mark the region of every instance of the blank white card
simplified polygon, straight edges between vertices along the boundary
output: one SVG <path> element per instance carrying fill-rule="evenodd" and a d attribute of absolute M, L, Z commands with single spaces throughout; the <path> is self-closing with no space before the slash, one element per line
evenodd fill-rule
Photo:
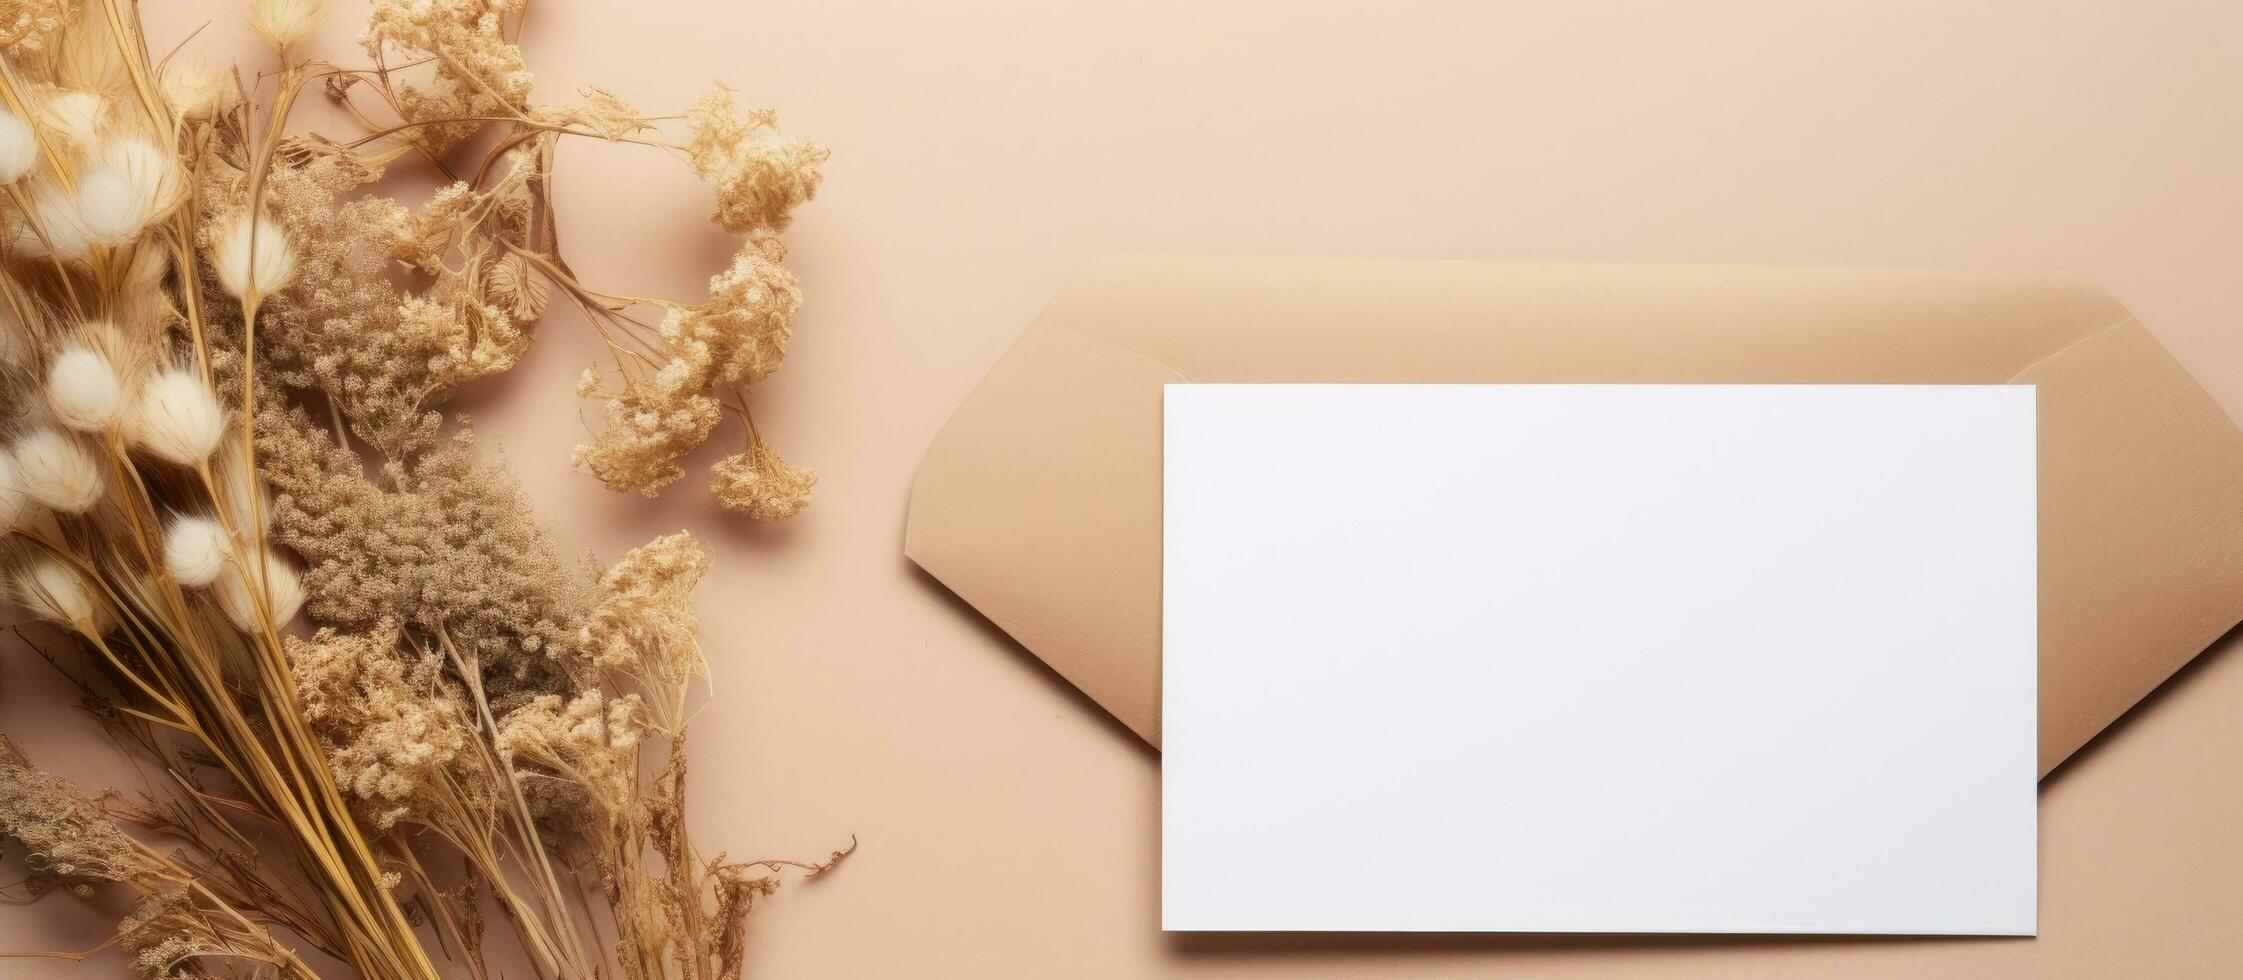
<path fill-rule="evenodd" d="M 2036 392 L 2027 386 L 1172 385 L 1166 387 L 1162 919 L 1167 930 L 2033 934 L 2036 923 Z"/>

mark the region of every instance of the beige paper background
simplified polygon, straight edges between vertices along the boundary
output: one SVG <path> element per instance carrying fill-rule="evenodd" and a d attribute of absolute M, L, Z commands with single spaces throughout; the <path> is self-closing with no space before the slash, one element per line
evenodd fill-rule
<path fill-rule="evenodd" d="M 690 526 L 719 553 L 701 603 L 719 696 L 697 724 L 695 831 L 712 850 L 815 857 L 857 833 L 863 849 L 833 877 L 780 893 L 752 923 L 750 972 L 769 977 L 1996 976 L 2229 976 L 2243 951 L 2243 654 L 2222 643 L 2044 782 L 2041 939 L 1853 940 L 1318 936 L 1168 938 L 1156 931 L 1157 755 L 906 562 L 899 550 L 904 498 L 917 457 L 949 412 L 1060 283 L 1106 252 L 1135 251 L 2078 269 L 2098 277 L 2235 413 L 2243 402 L 2243 8 L 2205 2 L 1802 5 L 1775 3 L 1130 3 L 613 3 L 537 0 L 527 39 L 548 99 L 591 81 L 617 82 L 650 105 L 680 104 L 720 77 L 837 149 L 826 190 L 790 235 L 808 301 L 790 366 L 754 396 L 760 422 L 779 445 L 825 472 L 818 503 L 790 526 L 749 528 L 718 516 L 693 476 L 655 505 L 612 495 L 566 469 L 566 449 L 582 432 L 569 384 L 593 348 L 575 320 L 554 320 L 518 379 L 474 401 L 486 432 L 530 482 L 566 544 L 614 553 L 663 530 Z M 564 151 L 565 246 L 580 271 L 624 291 L 691 296 L 730 251 L 715 229 L 675 231 L 707 201 L 671 164 L 622 149 L 573 145 Z M 98 748 L 33 664 L 0 658 L 0 723 L 48 764 Z M 98 939 L 96 916 L 55 902 L 0 910 L 0 949 Z M 178 0 L 153 15 L 174 26 L 230 15 L 230 0 Z M 0 960 L 0 977 L 107 976 L 106 968 Z M 1333 887 L 1376 887 L 1378 870 L 1334 858 Z M 345 3 L 324 37 L 347 44 L 357 7 Z M 230 24 L 195 42 L 205 52 L 233 48 Z"/>

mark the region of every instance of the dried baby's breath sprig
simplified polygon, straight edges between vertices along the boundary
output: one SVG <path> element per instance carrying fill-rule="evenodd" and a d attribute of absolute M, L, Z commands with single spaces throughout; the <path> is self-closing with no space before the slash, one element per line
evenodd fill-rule
<path fill-rule="evenodd" d="M 752 451 L 726 457 L 718 461 L 712 469 L 712 489 L 720 504 L 729 510 L 760 520 L 777 520 L 792 516 L 808 503 L 816 475 L 811 471 L 788 462 L 760 442 Z"/>
<path fill-rule="evenodd" d="M 196 912 L 190 895 L 183 888 L 159 893 L 143 901 L 120 925 L 118 941 L 134 974 L 144 980 L 158 980 L 180 976 L 183 967 L 203 957 L 223 957 L 229 953 L 227 944 L 212 925 Z"/>
<path fill-rule="evenodd" d="M 129 836 L 98 811 L 96 805 L 66 779 L 32 768 L 5 738 L 0 736 L 0 840 L 20 848 L 32 878 L 25 884 L 33 894 L 60 887 L 90 898 L 95 884 L 140 880 L 155 870 Z"/>
<path fill-rule="evenodd" d="M 694 379 L 706 384 L 739 385 L 761 380 L 774 372 L 783 361 L 801 300 L 795 277 L 778 264 L 785 254 L 784 242 L 773 232 L 764 229 L 753 236 L 728 269 L 709 280 L 710 301 L 699 307 L 673 307 L 658 331 L 664 342 L 680 355 L 672 364 L 686 363 Z"/>
<path fill-rule="evenodd" d="M 368 91 L 400 121 L 342 148 L 292 145 L 310 177 L 322 162 L 350 161 L 307 187 L 290 190 L 288 168 L 268 175 L 281 214 L 302 249 L 310 228 L 331 226 L 351 172 L 364 184 L 391 159 L 445 150 L 479 129 L 498 128 L 503 134 L 469 179 L 442 190 L 422 212 L 369 215 L 368 225 L 387 230 L 393 258 L 430 276 L 428 289 L 381 302 L 384 276 L 369 273 L 364 249 L 338 241 L 310 279 L 337 287 L 273 300 L 285 326 L 271 353 L 295 385 L 305 369 L 371 376 L 366 383 L 320 386 L 351 393 L 343 414 L 352 430 L 392 455 L 409 455 L 432 438 L 419 418 L 462 382 L 511 367 L 529 342 L 530 326 L 557 292 L 595 322 L 615 359 L 583 392 L 607 402 L 607 426 L 574 454 L 577 464 L 615 490 L 654 495 L 683 474 L 678 459 L 711 437 L 729 408 L 747 417 L 743 387 L 769 375 L 783 360 L 801 299 L 778 235 L 820 185 L 827 150 L 781 132 L 770 110 L 740 111 L 730 90 L 720 88 L 673 118 L 644 114 L 610 89 L 588 88 L 578 103 L 533 105 L 530 74 L 506 30 L 523 13 L 520 0 L 382 0 L 360 39 L 380 67 L 397 60 L 429 64 L 427 78 L 406 83 L 392 70 L 334 76 L 328 88 L 356 113 L 369 114 L 352 93 Z M 547 180 L 557 140 L 574 136 L 649 146 L 676 155 L 716 190 L 715 222 L 748 238 L 731 267 L 712 279 L 708 302 L 694 305 L 610 294 L 583 285 L 559 254 Z M 325 326 L 337 314 L 350 321 L 378 318 L 393 328 L 354 335 L 413 353 L 403 357 L 360 355 L 325 339 L 338 331 Z M 400 365 L 430 364 L 420 377 L 395 375 Z M 633 312 L 636 307 L 661 313 L 651 324 Z M 755 508 L 769 518 L 792 512 L 785 508 Z M 380 153 L 351 153 L 386 141 Z"/>
<path fill-rule="evenodd" d="M 313 980 L 314 976 L 303 961 L 220 893 L 237 890 L 222 881 L 215 888 L 198 880 L 196 871 L 136 840 L 97 802 L 60 777 L 35 769 L 5 737 L 0 735 L 0 843 L 20 847 L 31 876 L 18 887 L 28 899 L 58 888 L 80 898 L 95 898 L 100 887 L 122 887 L 142 896 L 120 923 L 114 938 L 134 975 L 150 980 L 230 976 L 233 966 L 248 965 L 289 980 Z M 83 953 L 12 954 L 0 956 L 45 956 L 82 960 Z"/>
<path fill-rule="evenodd" d="M 780 133 L 774 111 L 761 109 L 742 115 L 730 88 L 721 87 L 686 108 L 686 118 L 692 135 L 686 153 L 696 173 L 715 184 L 718 208 L 711 218 L 727 230 L 743 234 L 784 230 L 791 221 L 793 209 L 812 198 L 822 180 L 822 166 L 830 154 L 824 148 Z"/>
<path fill-rule="evenodd" d="M 650 498 L 685 474 L 677 460 L 707 440 L 722 418 L 719 402 L 691 382 L 698 379 L 689 360 L 675 360 L 648 379 L 626 379 L 621 390 L 609 393 L 593 377 L 591 386 L 579 386 L 580 395 L 608 398 L 607 425 L 590 444 L 576 447 L 573 461 L 614 490 L 635 492 Z"/>
<path fill-rule="evenodd" d="M 501 757 L 534 765 L 544 774 L 524 773 L 520 779 L 559 778 L 584 795 L 581 812 L 543 814 L 566 824 L 606 824 L 626 818 L 638 791 L 638 752 L 644 729 L 642 701 L 635 695 L 611 697 L 596 689 L 584 691 L 565 701 L 559 695 L 539 695 L 504 716 L 496 740 Z"/>
<path fill-rule="evenodd" d="M 446 798 L 461 778 L 451 770 L 475 731 L 460 685 L 446 677 L 443 656 L 432 651 L 407 652 L 401 623 L 387 619 L 365 634 L 346 634 L 323 628 L 309 641 L 290 636 L 286 643 L 307 719 L 331 747 L 328 760 L 340 784 L 368 823 L 384 831 L 404 821 L 424 823 L 440 820 Z"/>
<path fill-rule="evenodd" d="M 431 81 L 400 86 L 395 94 L 396 109 L 406 121 L 417 124 L 413 139 L 434 151 L 448 148 L 482 127 L 473 120 L 511 115 L 526 109 L 533 81 L 519 48 L 505 37 L 507 25 L 522 14 L 527 0 L 378 0 L 360 41 L 379 63 L 391 54 L 436 60 Z"/>
<path fill-rule="evenodd" d="M 648 704 L 652 724 L 674 737 L 682 732 L 685 724 L 685 697 L 692 682 L 708 673 L 698 640 L 698 621 L 689 605 L 709 560 L 689 533 L 680 532 L 661 537 L 630 552 L 603 573 L 599 583 L 599 596 L 578 636 L 578 652 L 599 672 L 630 679 Z"/>
<path fill-rule="evenodd" d="M 619 357 L 614 387 L 588 371 L 579 394 L 609 400 L 607 429 L 577 451 L 576 462 L 612 488 L 651 496 L 683 474 L 677 460 L 707 440 L 719 419 L 720 396 L 732 396 L 753 444 L 760 444 L 739 391 L 774 372 L 785 357 L 802 299 L 794 276 L 780 265 L 787 248 L 778 233 L 791 223 L 793 209 L 813 196 L 821 180 L 825 149 L 778 133 L 774 116 L 765 110 L 738 116 L 730 91 L 721 89 L 688 109 L 689 140 L 681 148 L 697 173 L 716 187 L 718 203 L 713 221 L 748 237 L 730 267 L 710 279 L 708 301 L 696 307 L 657 301 L 666 314 L 650 337 L 640 336 L 626 320 L 617 329 L 639 337 L 660 359 Z M 754 469 L 728 459 L 714 473 L 717 498 L 727 509 L 761 520 L 783 519 L 799 510 L 802 503 L 780 504 L 799 495 L 804 503 L 814 478 L 805 470 Z M 755 475 L 783 479 L 786 492 L 774 496 L 775 483 L 744 489 Z"/>

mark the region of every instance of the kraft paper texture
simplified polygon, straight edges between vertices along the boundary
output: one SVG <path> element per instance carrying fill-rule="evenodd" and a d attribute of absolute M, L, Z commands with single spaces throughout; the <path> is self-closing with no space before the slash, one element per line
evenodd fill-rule
<path fill-rule="evenodd" d="M 1741 267 L 1145 257 L 1112 260 L 1064 289 L 956 411 L 919 463 L 904 542 L 908 556 L 1150 743 L 1159 744 L 1161 385 L 1171 382 L 1846 383 L 2034 383 L 2040 390 L 2040 766 L 2047 773 L 2243 617 L 2243 434 L 2127 310 L 2077 275 Z M 1366 482 L 1364 506 L 1376 507 L 1377 487 Z"/>

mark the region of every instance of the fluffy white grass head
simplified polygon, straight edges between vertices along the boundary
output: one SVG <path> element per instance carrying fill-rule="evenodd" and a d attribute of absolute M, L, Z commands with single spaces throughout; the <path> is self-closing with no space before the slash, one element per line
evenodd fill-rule
<path fill-rule="evenodd" d="M 273 497 L 261 479 L 248 477 L 238 446 L 235 442 L 225 450 L 217 453 L 218 467 L 215 475 L 220 505 L 234 527 L 248 531 L 253 528 L 261 532 L 271 528 L 275 510 Z M 238 439 L 238 429 L 233 432 Z"/>
<path fill-rule="evenodd" d="M 130 69 L 124 59 L 118 36 L 109 18 L 99 12 L 101 4 L 75 4 L 82 10 L 75 22 L 61 32 L 50 46 L 49 61 L 56 82 L 70 88 L 104 92 L 125 93 L 131 85 Z M 125 43 L 137 43 L 137 39 L 127 37 Z"/>
<path fill-rule="evenodd" d="M 67 144 L 75 148 L 90 149 L 96 145 L 110 117 L 111 105 L 108 97 L 98 92 L 81 90 L 66 90 L 50 96 L 40 108 L 39 115 L 42 124 Z"/>
<path fill-rule="evenodd" d="M 119 422 L 125 403 L 122 385 L 115 367 L 105 355 L 89 345 L 73 344 L 55 357 L 50 367 L 46 392 L 49 406 L 57 421 L 70 428 L 86 432 L 100 432 Z"/>
<path fill-rule="evenodd" d="M 135 445 L 161 459 L 189 467 L 207 461 L 225 436 L 225 414 L 210 387 L 193 371 L 171 366 L 156 374 L 143 388 L 135 404 L 129 432 Z"/>
<path fill-rule="evenodd" d="M 304 598 L 300 576 L 293 564 L 277 553 L 267 551 L 261 563 L 252 555 L 232 563 L 216 579 L 212 594 L 220 608 L 235 626 L 245 632 L 258 632 L 261 628 L 258 607 L 249 581 L 263 572 L 265 580 L 265 594 L 275 629 L 285 625 L 300 611 Z"/>
<path fill-rule="evenodd" d="M 103 496 L 104 486 L 97 462 L 78 438 L 53 428 L 39 428 L 19 438 L 12 448 L 18 481 L 24 493 L 42 505 L 62 513 L 79 514 L 91 509 Z"/>
<path fill-rule="evenodd" d="M 251 27 L 277 51 L 283 51 L 316 31 L 326 20 L 327 12 L 322 0 L 250 0 L 248 15 Z"/>
<path fill-rule="evenodd" d="M 32 327 L 23 320 L 9 304 L 0 301 L 0 366 L 13 367 L 21 363 L 31 344 Z"/>
<path fill-rule="evenodd" d="M 84 260 L 90 253 L 92 241 L 80 218 L 77 204 L 48 182 L 36 179 L 31 181 L 29 195 L 31 206 L 28 215 L 10 212 L 14 233 L 14 249 L 18 256 L 34 259 L 56 258 L 66 261 Z"/>
<path fill-rule="evenodd" d="M 206 516 L 182 516 L 172 521 L 164 535 L 164 563 L 167 570 L 178 583 L 189 588 L 200 588 L 212 584 L 226 571 L 232 551 L 230 539 L 223 527 L 215 520 Z"/>
<path fill-rule="evenodd" d="M 238 101 L 238 89 L 232 75 L 214 68 L 201 60 L 175 57 L 165 65 L 159 80 L 160 94 L 182 118 L 200 120 L 207 119 L 229 112 Z"/>
<path fill-rule="evenodd" d="M 35 134 L 29 125 L 13 114 L 0 108 L 0 184 L 10 184 L 23 177 L 36 165 L 39 152 Z"/>
<path fill-rule="evenodd" d="M 30 512 L 30 501 L 21 484 L 13 454 L 0 449 L 0 530 L 12 528 L 18 525 Z"/>
<path fill-rule="evenodd" d="M 95 627 L 98 606 L 89 587 L 77 570 L 55 558 L 45 557 L 32 564 L 14 583 L 17 600 L 29 611 L 43 619 L 84 630 L 91 630 Z"/>
<path fill-rule="evenodd" d="M 110 308 L 112 319 L 122 328 L 122 335 L 130 337 L 155 337 L 163 334 L 170 319 L 171 301 L 163 285 L 172 267 L 169 250 L 152 236 L 143 238 L 139 245 L 129 250 L 131 258 L 117 277 L 118 287 L 112 291 Z"/>
<path fill-rule="evenodd" d="M 164 279 L 171 269 L 171 259 L 167 250 L 154 243 L 146 247 L 136 248 L 121 278 L 124 287 L 137 295 L 144 295 L 153 300 L 163 301 L 164 297 L 154 296 L 163 286 Z M 118 317 L 119 323 L 131 323 L 126 318 Z"/>
<path fill-rule="evenodd" d="M 268 296 L 284 287 L 294 274 L 297 260 L 295 250 L 280 225 L 268 215 L 258 214 L 253 221 L 245 211 L 225 220 L 213 230 L 211 246 L 213 270 L 225 291 L 237 298 L 246 298 L 254 292 L 258 297 Z"/>
<path fill-rule="evenodd" d="M 79 174 L 77 190 L 79 218 L 89 237 L 98 244 L 114 247 L 129 243 L 146 227 L 149 215 L 144 203 L 124 176 L 107 167 L 99 167 Z"/>
<path fill-rule="evenodd" d="M 95 240 L 112 247 L 124 245 L 139 237 L 143 230 L 169 213 L 184 197 L 186 183 L 176 158 L 145 139 L 130 137 L 111 141 L 103 150 L 96 165 L 80 176 L 77 207 L 86 229 Z"/>

